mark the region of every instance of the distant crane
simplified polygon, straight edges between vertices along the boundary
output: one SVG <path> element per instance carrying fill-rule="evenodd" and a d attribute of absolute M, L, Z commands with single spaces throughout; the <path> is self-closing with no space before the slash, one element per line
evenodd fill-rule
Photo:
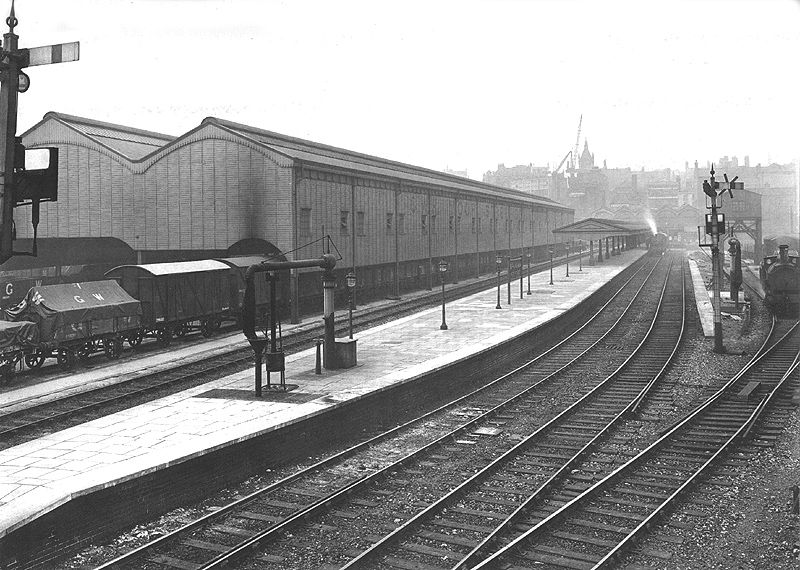
<path fill-rule="evenodd" d="M 557 200 L 561 199 L 561 191 L 558 174 L 560 170 L 567 160 L 572 155 L 572 151 L 568 151 L 557 167 L 557 168 L 552 171 L 552 181 L 553 195 L 552 197 Z"/>
<path fill-rule="evenodd" d="M 568 158 L 572 156 L 572 151 L 568 151 L 568 152 L 561 161 L 556 169 L 553 170 L 553 174 L 557 174 Z"/>
<path fill-rule="evenodd" d="M 582 123 L 582 113 L 580 116 L 575 145 L 572 154 L 572 170 L 577 169 L 578 154 L 579 146 L 579 142 Z"/>

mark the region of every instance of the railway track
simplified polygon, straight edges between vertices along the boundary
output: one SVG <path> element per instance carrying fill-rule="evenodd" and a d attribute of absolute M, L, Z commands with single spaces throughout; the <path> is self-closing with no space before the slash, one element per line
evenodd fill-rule
<path fill-rule="evenodd" d="M 244 347 L 208 359 L 121 381 L 112 385 L 99 387 L 22 409 L 0 413 L 0 451 L 51 433 L 199 385 L 254 366 L 252 348 Z M 441 301 L 441 295 L 433 294 L 414 298 L 390 306 L 373 308 L 354 315 L 354 330 L 363 330 L 418 311 Z M 289 354 L 311 348 L 324 331 L 320 324 L 304 327 L 284 336 L 283 348 Z M 487 279 L 448 292 L 453 299 L 469 295 L 486 288 L 494 279 Z M 337 334 L 345 334 L 345 318 L 340 318 L 337 323 Z M 552 343 L 557 342 L 569 333 L 554 333 Z M 601 295 L 597 300 L 601 305 L 606 298 Z M 544 263 L 531 269 L 541 269 Z M 559 322 L 568 320 L 562 317 Z"/>
<path fill-rule="evenodd" d="M 651 268 L 637 270 L 611 300 L 577 331 L 532 360 L 474 392 L 420 418 L 356 446 L 256 492 L 106 565 L 101 568 L 209 568 L 221 566 L 259 546 L 280 538 L 283 545 L 288 531 L 299 532 L 308 520 L 332 516 L 347 519 L 381 511 L 381 496 L 412 481 L 428 487 L 428 471 L 437 471 L 437 496 L 449 490 L 452 480 L 467 480 L 479 464 L 486 467 L 513 448 L 522 448 L 532 422 L 562 442 L 541 441 L 548 450 L 587 435 L 560 435 L 549 432 L 573 417 L 576 422 L 588 422 L 586 414 L 596 413 L 596 407 L 634 401 L 645 386 L 633 394 L 622 380 L 612 386 L 612 380 L 605 380 L 598 389 L 598 370 L 608 369 L 612 377 L 621 377 L 623 369 L 635 370 L 630 354 L 636 348 L 643 350 L 642 339 L 657 334 L 651 324 L 662 305 L 664 287 L 669 280 L 681 292 L 683 279 L 677 279 L 663 262 L 657 268 L 650 259 Z M 258 565 L 289 567 L 285 554 L 271 552 L 258 557 Z M 662 309 L 682 315 L 672 298 Z M 406 519 L 416 514 L 420 509 L 410 500 Z M 544 417 L 532 417 L 530 410 L 545 407 Z M 458 447 L 469 449 L 471 453 L 457 458 Z M 324 522 L 312 525 L 312 530 L 331 528 Z M 314 567 L 310 559 L 301 561 L 297 567 Z M 571 412 L 581 407 L 582 420 Z M 376 520 L 373 524 L 377 530 L 382 523 Z M 562 462 L 547 468 L 560 468 Z M 572 410 L 558 413 L 570 405 Z"/>
<path fill-rule="evenodd" d="M 686 306 L 684 265 L 680 264 L 668 276 L 647 334 L 623 363 L 595 388 L 470 479 L 379 540 L 342 567 L 348 569 L 385 567 L 406 568 L 449 568 L 454 566 L 467 568 L 491 549 L 498 538 L 509 532 L 548 496 L 584 484 L 614 464 L 602 460 L 594 453 L 618 424 L 637 410 L 659 378 L 664 374 L 679 346 L 684 331 Z M 441 538 L 446 547 L 433 548 L 425 544 L 443 528 L 469 528 L 469 543 L 451 543 Z"/>
<path fill-rule="evenodd" d="M 770 336 L 778 340 L 766 345 L 743 370 L 732 378 L 710 398 L 639 454 L 604 478 L 573 497 L 550 502 L 547 508 L 529 517 L 517 527 L 526 529 L 506 538 L 508 542 L 470 568 L 495 568 L 502 564 L 503 568 L 565 568 L 582 569 L 611 567 L 641 535 L 657 524 L 660 517 L 674 507 L 689 490 L 738 444 L 747 440 L 748 436 L 783 390 L 790 390 L 797 382 L 800 335 L 797 322 L 776 321 Z"/>

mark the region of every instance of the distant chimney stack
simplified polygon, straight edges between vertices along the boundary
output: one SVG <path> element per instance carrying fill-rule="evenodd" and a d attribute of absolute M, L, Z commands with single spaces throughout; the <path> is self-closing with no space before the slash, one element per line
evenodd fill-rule
<path fill-rule="evenodd" d="M 749 169 L 750 165 L 749 155 L 745 155 L 744 160 L 744 166 Z"/>

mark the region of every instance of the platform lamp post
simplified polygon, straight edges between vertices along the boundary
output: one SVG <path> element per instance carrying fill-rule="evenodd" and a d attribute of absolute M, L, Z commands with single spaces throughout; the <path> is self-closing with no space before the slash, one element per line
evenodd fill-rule
<path fill-rule="evenodd" d="M 531 275 L 531 261 L 532 255 L 530 252 L 526 254 L 527 262 L 527 295 L 531 295 L 530 283 Z"/>
<path fill-rule="evenodd" d="M 502 256 L 497 255 L 495 260 L 496 264 L 497 278 L 497 302 L 496 309 L 501 309 L 500 298 L 500 291 L 501 281 L 500 283 L 502 264 Z"/>
<path fill-rule="evenodd" d="M 569 277 L 569 255 L 570 247 L 569 243 L 566 243 L 565 245 L 566 257 L 565 255 L 566 263 L 566 277 Z"/>
<path fill-rule="evenodd" d="M 448 263 L 442 258 L 438 264 L 439 275 L 441 283 L 442 291 L 442 322 L 440 326 L 440 330 L 448 330 L 445 318 L 445 274 L 448 268 Z"/>
<path fill-rule="evenodd" d="M 554 249 L 551 245 L 548 250 L 550 257 L 550 280 L 549 284 L 553 286 L 553 261 Z"/>
<path fill-rule="evenodd" d="M 349 271 L 346 276 L 346 282 L 348 290 L 348 298 L 349 320 L 349 338 L 352 339 L 353 337 L 353 323 L 352 319 L 353 307 L 353 292 L 357 282 L 355 273 L 353 271 Z"/>

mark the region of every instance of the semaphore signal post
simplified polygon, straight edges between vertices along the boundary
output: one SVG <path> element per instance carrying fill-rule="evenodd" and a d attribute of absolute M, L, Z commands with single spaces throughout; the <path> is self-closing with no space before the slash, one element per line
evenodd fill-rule
<path fill-rule="evenodd" d="M 703 191 L 710 199 L 710 205 L 706 208 L 711 210 L 711 214 L 706 214 L 705 225 L 705 233 L 711 236 L 711 244 L 699 243 L 700 247 L 710 247 L 712 252 L 713 295 L 712 300 L 714 319 L 714 352 L 723 353 L 724 349 L 722 331 L 721 306 L 721 290 L 722 266 L 719 249 L 720 234 L 725 235 L 725 217 L 723 213 L 718 212 L 718 200 L 726 190 L 733 199 L 732 189 L 744 190 L 744 182 L 737 182 L 738 176 L 729 182 L 726 173 L 724 177 L 725 181 L 721 183 L 715 179 L 715 172 L 712 164 L 710 180 L 703 180 Z"/>
<path fill-rule="evenodd" d="M 18 23 L 12 1 L 10 15 L 6 20 L 9 30 L 3 35 L 2 50 L 0 54 L 0 143 L 0 224 L 0 265 L 14 255 L 36 255 L 35 240 L 38 222 L 40 201 L 52 201 L 56 199 L 57 174 L 57 150 L 51 150 L 50 156 L 56 160 L 49 169 L 25 172 L 24 148 L 16 138 L 18 99 L 18 94 L 26 92 L 30 85 L 30 79 L 22 70 L 27 67 L 79 60 L 79 42 L 60 44 L 22 49 L 18 48 L 18 37 L 13 31 Z M 32 219 L 34 227 L 34 249 L 33 253 L 13 251 L 14 232 L 13 219 L 14 206 L 32 204 Z"/>

